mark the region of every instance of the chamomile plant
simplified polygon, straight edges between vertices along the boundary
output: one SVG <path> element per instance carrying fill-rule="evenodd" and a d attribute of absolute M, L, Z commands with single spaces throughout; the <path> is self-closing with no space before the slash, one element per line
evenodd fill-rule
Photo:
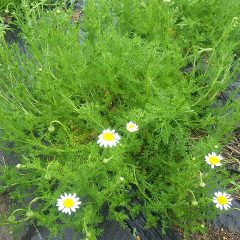
<path fill-rule="evenodd" d="M 233 131 L 239 122 L 240 112 L 236 88 L 223 99 L 220 97 L 231 89 L 239 71 L 239 44 L 240 28 L 236 27 L 238 22 L 232 19 L 240 14 L 240 2 L 235 0 L 203 1 L 176 0 L 172 1 L 154 0 L 122 0 L 120 5 L 118 0 L 86 0 L 78 21 L 73 21 L 74 9 L 63 4 L 44 6 L 24 0 L 15 10 L 15 24 L 20 30 L 19 37 L 25 46 L 23 52 L 18 43 L 8 45 L 3 37 L 0 43 L 0 150 L 10 159 L 13 153 L 18 162 L 4 161 L 0 168 L 1 194 L 7 193 L 12 203 L 9 216 L 1 216 L 4 224 L 11 223 L 17 235 L 16 227 L 32 223 L 49 229 L 53 236 L 61 234 L 66 227 L 82 232 L 88 239 L 95 240 L 101 233 L 99 225 L 103 220 L 102 209 L 107 206 L 108 218 L 121 223 L 142 213 L 147 217 L 145 227 L 159 227 L 164 234 L 167 228 L 177 227 L 183 229 L 186 237 L 192 232 L 203 231 L 202 225 L 205 221 L 213 218 L 223 210 L 230 208 L 235 188 L 228 189 L 232 181 L 239 181 L 239 176 L 232 175 L 226 170 L 227 162 L 222 147 L 231 140 Z M 223 189 L 212 197 L 218 187 Z"/>

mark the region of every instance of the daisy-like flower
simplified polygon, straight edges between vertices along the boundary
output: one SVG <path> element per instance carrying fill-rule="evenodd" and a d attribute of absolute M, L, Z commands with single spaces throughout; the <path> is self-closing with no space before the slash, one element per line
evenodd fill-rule
<path fill-rule="evenodd" d="M 217 205 L 215 206 L 221 210 L 225 209 L 226 210 L 230 208 L 232 204 L 231 201 L 233 200 L 230 195 L 224 192 L 216 192 L 214 193 L 215 197 L 213 197 L 213 202 Z"/>
<path fill-rule="evenodd" d="M 57 202 L 56 206 L 58 207 L 58 210 L 64 212 L 62 213 L 66 213 L 71 214 L 71 212 L 76 212 L 76 209 L 80 207 L 78 206 L 82 203 L 81 202 L 77 196 L 76 198 L 76 194 L 68 194 L 64 193 L 64 195 L 61 195 Z"/>
<path fill-rule="evenodd" d="M 115 132 L 115 130 L 110 130 L 109 128 L 105 130 L 104 130 L 101 135 L 98 136 L 98 138 L 99 138 L 97 142 L 101 147 L 106 147 L 104 148 L 109 147 L 116 146 L 119 141 L 121 138 L 118 133 Z"/>
<path fill-rule="evenodd" d="M 132 121 L 128 123 L 127 124 L 126 129 L 130 132 L 134 132 L 138 130 L 138 125 L 134 123 Z"/>
<path fill-rule="evenodd" d="M 221 165 L 221 160 L 223 160 L 223 157 L 220 155 L 216 155 L 215 151 L 214 153 L 213 151 L 212 153 L 205 156 L 205 161 L 210 165 L 211 165 L 212 170 L 215 166 L 221 166 L 222 164 Z"/>

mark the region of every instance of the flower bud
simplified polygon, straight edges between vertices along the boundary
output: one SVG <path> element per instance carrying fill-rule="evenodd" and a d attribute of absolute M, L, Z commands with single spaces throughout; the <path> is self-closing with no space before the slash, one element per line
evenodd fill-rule
<path fill-rule="evenodd" d="M 111 160 L 109 159 L 105 159 L 104 158 L 103 163 L 107 163 Z"/>
<path fill-rule="evenodd" d="M 192 203 L 193 206 L 197 206 L 198 204 L 199 203 L 195 200 L 193 200 Z"/>
<path fill-rule="evenodd" d="M 21 164 L 17 164 L 16 167 L 18 169 L 22 167 L 22 165 Z"/>
<path fill-rule="evenodd" d="M 34 216 L 34 212 L 32 211 L 27 211 L 26 215 L 28 219 L 29 218 L 32 218 Z"/>
<path fill-rule="evenodd" d="M 120 179 L 119 177 L 120 181 L 124 181 L 125 180 L 124 177 L 120 177 Z"/>
<path fill-rule="evenodd" d="M 8 219 L 8 220 L 10 223 L 14 223 L 16 219 L 15 216 L 10 216 Z"/>
<path fill-rule="evenodd" d="M 48 128 L 48 130 L 50 133 L 55 131 L 55 130 L 54 126 L 50 125 Z"/>
<path fill-rule="evenodd" d="M 200 187 L 204 188 L 206 185 L 202 180 L 199 185 L 200 185 Z"/>
<path fill-rule="evenodd" d="M 47 172 L 44 177 L 46 180 L 50 180 L 51 178 L 51 177 L 50 173 Z"/>

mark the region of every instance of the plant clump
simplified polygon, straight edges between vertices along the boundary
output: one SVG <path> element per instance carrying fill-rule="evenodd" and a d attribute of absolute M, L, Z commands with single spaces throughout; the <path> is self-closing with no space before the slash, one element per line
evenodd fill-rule
<path fill-rule="evenodd" d="M 146 227 L 159 227 L 163 233 L 169 228 L 176 226 L 184 230 L 187 237 L 189 233 L 205 231 L 202 227 L 206 220 L 214 218 L 219 212 L 217 208 L 229 209 L 231 198 L 226 192 L 234 193 L 235 188 L 227 189 L 231 182 L 239 177 L 231 175 L 226 169 L 226 162 L 221 154 L 222 147 L 231 139 L 231 134 L 238 124 L 240 116 L 239 101 L 236 97 L 238 91 L 233 91 L 225 102 L 221 102 L 221 96 L 236 80 L 239 69 L 240 31 L 238 18 L 240 13 L 240 2 L 236 0 L 177 0 L 168 1 L 158 0 L 86 1 L 79 21 L 72 21 L 74 4 L 51 6 L 25 0 L 14 8 L 14 23 L 21 31 L 19 35 L 26 45 L 26 51 L 22 52 L 17 43 L 10 45 L 2 38 L 0 44 L 0 149 L 7 155 L 16 154 L 18 161 L 17 166 L 1 165 L 1 193 L 8 193 L 12 202 L 12 213 L 3 221 L 8 221 L 14 226 L 30 223 L 50 229 L 52 236 L 56 235 L 67 227 L 83 232 L 88 239 L 96 239 L 101 232 L 97 226 L 103 219 L 101 209 L 106 203 L 109 209 L 108 218 L 122 222 L 143 212 L 147 219 Z M 220 188 L 217 192 L 213 201 L 213 193 Z"/>

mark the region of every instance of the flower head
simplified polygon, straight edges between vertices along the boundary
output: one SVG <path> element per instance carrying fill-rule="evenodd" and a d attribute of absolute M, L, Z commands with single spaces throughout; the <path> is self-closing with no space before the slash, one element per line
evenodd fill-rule
<path fill-rule="evenodd" d="M 212 153 L 205 156 L 205 161 L 210 165 L 211 165 L 212 170 L 215 166 L 221 166 L 222 164 L 221 165 L 221 160 L 223 160 L 223 157 L 220 155 L 216 155 L 215 151 L 214 153 L 213 151 Z"/>
<path fill-rule="evenodd" d="M 128 122 L 130 123 L 127 123 L 126 129 L 130 132 L 134 132 L 138 130 L 138 125 L 132 122 Z"/>
<path fill-rule="evenodd" d="M 77 196 L 76 198 L 76 194 L 68 194 L 64 193 L 64 195 L 61 195 L 57 202 L 56 206 L 58 207 L 58 210 L 64 212 L 62 213 L 66 213 L 71 214 L 71 212 L 75 212 L 78 207 L 79 209 L 79 204 L 80 206 L 81 202 Z"/>
<path fill-rule="evenodd" d="M 118 133 L 115 133 L 115 130 L 113 130 L 107 129 L 103 131 L 101 135 L 98 136 L 98 138 L 99 138 L 97 142 L 101 147 L 106 147 L 104 148 L 109 147 L 116 146 L 116 145 L 119 141 L 121 138 Z"/>
<path fill-rule="evenodd" d="M 231 202 L 232 200 L 231 195 L 228 194 L 224 192 L 216 192 L 214 193 L 215 197 L 213 197 L 213 201 L 216 205 L 217 208 L 221 208 L 219 209 L 221 210 L 225 209 L 226 210 L 231 207 L 232 203 Z"/>

